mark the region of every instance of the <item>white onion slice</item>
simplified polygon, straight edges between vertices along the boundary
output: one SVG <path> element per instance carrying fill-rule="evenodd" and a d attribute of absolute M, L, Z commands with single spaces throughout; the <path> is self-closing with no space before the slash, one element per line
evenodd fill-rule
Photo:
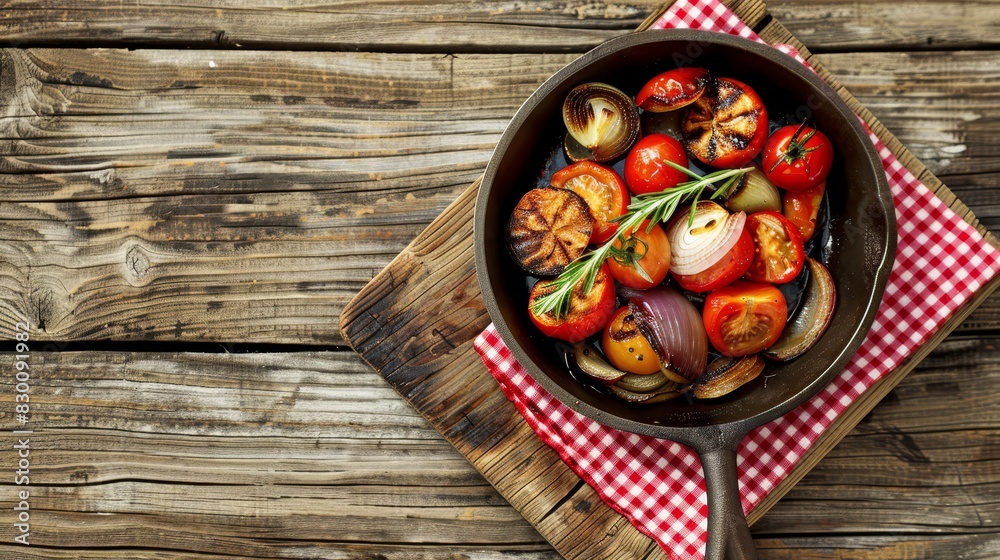
<path fill-rule="evenodd" d="M 730 213 L 723 207 L 712 201 L 700 201 L 696 207 L 693 223 L 689 226 L 689 209 L 679 212 L 668 225 L 667 232 L 671 250 L 671 258 L 670 272 L 681 275 L 690 275 L 705 271 L 720 261 L 736 244 L 744 227 L 746 216 L 744 212 Z"/>

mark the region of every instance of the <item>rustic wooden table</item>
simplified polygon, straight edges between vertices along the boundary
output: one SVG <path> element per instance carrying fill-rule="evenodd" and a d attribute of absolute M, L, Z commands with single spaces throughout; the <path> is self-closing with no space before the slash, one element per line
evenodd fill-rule
<path fill-rule="evenodd" d="M 339 334 L 338 318 L 345 304 L 480 174 L 510 115 L 545 77 L 600 41 L 632 31 L 661 0 L 606 4 L 583 2 L 275 2 L 67 1 L 59 8 L 15 0 L 2 10 L 0 64 L 0 174 L 0 337 L 7 341 L 0 383 L 0 513 L 0 558 L 385 558 L 553 559 L 559 555 L 461 456 L 347 346 Z M 1000 558 L 1000 295 L 986 302 L 753 528 L 763 558 Z M 1000 231 L 1000 6 L 993 0 L 771 1 L 768 7 L 899 139 L 955 192 L 993 232 Z M 30 412 L 19 424 L 14 363 L 16 321 L 30 318 Z M 16 486 L 19 438 L 29 439 L 30 483 Z M 15 541 L 19 514 L 30 515 L 29 547 Z M 28 491 L 28 512 L 18 512 L 21 491 Z"/>

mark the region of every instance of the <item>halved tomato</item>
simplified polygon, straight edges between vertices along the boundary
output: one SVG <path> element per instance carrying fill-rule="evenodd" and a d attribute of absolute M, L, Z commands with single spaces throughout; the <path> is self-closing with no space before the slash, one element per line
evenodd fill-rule
<path fill-rule="evenodd" d="M 759 352 L 771 346 L 780 336 L 787 321 L 787 309 L 786 302 L 781 292 L 773 285 L 741 280 L 710 293 L 706 298 L 703 310 L 703 319 L 708 337 L 713 346 L 722 354 L 733 357 L 745 356 Z"/>
<path fill-rule="evenodd" d="M 703 163 L 720 168 L 736 168 L 747 164 L 761 151 L 768 136 L 768 121 L 767 110 L 757 93 L 747 84 L 731 78 L 717 78 L 712 81 L 707 91 L 684 110 L 681 126 L 684 139 L 684 144 L 689 154 Z"/>
<path fill-rule="evenodd" d="M 650 374 L 660 371 L 659 361 L 648 339 L 639 331 L 632 312 L 628 306 L 623 306 L 615 312 L 604 331 L 601 344 L 605 356 L 612 365 L 623 371 L 638 374 Z"/>
<path fill-rule="evenodd" d="M 663 191 L 673 187 L 688 179 L 687 175 L 671 167 L 665 162 L 669 161 L 683 167 L 688 167 L 688 160 L 682 144 L 677 140 L 664 134 L 651 134 L 637 141 L 626 157 L 624 170 L 625 180 L 630 191 L 636 195 Z"/>
<path fill-rule="evenodd" d="M 608 263 L 612 274 L 616 280 L 626 286 L 638 289 L 647 289 L 662 283 L 669 271 L 671 255 L 669 239 L 661 227 L 657 224 L 645 222 L 634 231 L 624 233 L 615 240 Z"/>
<path fill-rule="evenodd" d="M 582 197 L 589 207 L 594 220 L 593 231 L 590 242 L 594 244 L 604 243 L 617 232 L 617 224 L 612 221 L 626 212 L 630 201 L 629 193 L 622 178 L 612 169 L 588 160 L 572 164 L 556 172 L 549 183 L 554 187 L 569 189 Z"/>
<path fill-rule="evenodd" d="M 615 309 L 615 291 L 614 282 L 607 264 L 603 264 L 596 275 L 594 283 L 589 292 L 584 292 L 583 287 L 584 280 L 579 281 L 570 298 L 569 311 L 557 318 L 554 313 L 536 314 L 533 310 L 534 303 L 540 297 L 550 291 L 552 281 L 546 280 L 537 282 L 530 292 L 528 304 L 529 318 L 544 335 L 570 342 L 578 342 L 600 331 L 611 317 Z"/>
<path fill-rule="evenodd" d="M 746 274 L 748 280 L 781 284 L 789 282 L 798 276 L 805 262 L 802 237 L 795 225 L 781 214 L 773 211 L 763 211 L 751 214 L 747 217 L 746 226 L 754 242 L 754 258 Z"/>
<path fill-rule="evenodd" d="M 735 245 L 723 258 L 706 270 L 695 274 L 686 275 L 672 274 L 680 286 L 686 290 L 694 292 L 708 292 L 730 284 L 743 276 L 748 270 L 754 258 L 754 244 L 750 235 L 745 226 Z"/>
<path fill-rule="evenodd" d="M 664 112 L 676 110 L 697 100 L 704 92 L 709 80 L 709 71 L 703 68 L 691 67 L 683 67 L 670 70 L 660 74 L 648 81 L 636 96 L 636 103 L 638 107 L 646 111 L 655 112 Z"/>

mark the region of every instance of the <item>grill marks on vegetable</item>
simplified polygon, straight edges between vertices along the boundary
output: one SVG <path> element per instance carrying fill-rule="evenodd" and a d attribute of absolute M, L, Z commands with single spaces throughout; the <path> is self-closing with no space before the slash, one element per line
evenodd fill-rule
<path fill-rule="evenodd" d="M 582 255 L 591 237 L 593 220 L 586 202 L 577 194 L 566 189 L 543 188 L 529 190 L 517 204 L 509 221 L 507 235 L 512 253 L 523 268 L 536 275 L 547 276 L 559 274 L 568 264 Z"/>
<path fill-rule="evenodd" d="M 766 111 L 756 94 L 739 81 L 718 77 L 707 92 L 686 109 L 681 125 L 686 147 L 690 154 L 705 163 L 712 164 L 721 159 L 725 161 L 742 152 L 755 152 L 754 145 L 762 142 L 766 135 L 767 123 Z M 745 161 L 737 161 L 736 165 L 742 165 Z"/>

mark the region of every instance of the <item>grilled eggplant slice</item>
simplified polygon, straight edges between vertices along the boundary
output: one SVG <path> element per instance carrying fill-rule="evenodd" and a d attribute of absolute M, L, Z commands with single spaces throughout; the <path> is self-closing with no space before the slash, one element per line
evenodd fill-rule
<path fill-rule="evenodd" d="M 527 192 L 517 204 L 508 224 L 507 239 L 512 254 L 523 269 L 536 276 L 551 276 L 559 274 L 568 264 L 583 254 L 592 235 L 593 219 L 589 209 L 583 198 L 568 189 L 554 188 L 536 188 Z"/>

